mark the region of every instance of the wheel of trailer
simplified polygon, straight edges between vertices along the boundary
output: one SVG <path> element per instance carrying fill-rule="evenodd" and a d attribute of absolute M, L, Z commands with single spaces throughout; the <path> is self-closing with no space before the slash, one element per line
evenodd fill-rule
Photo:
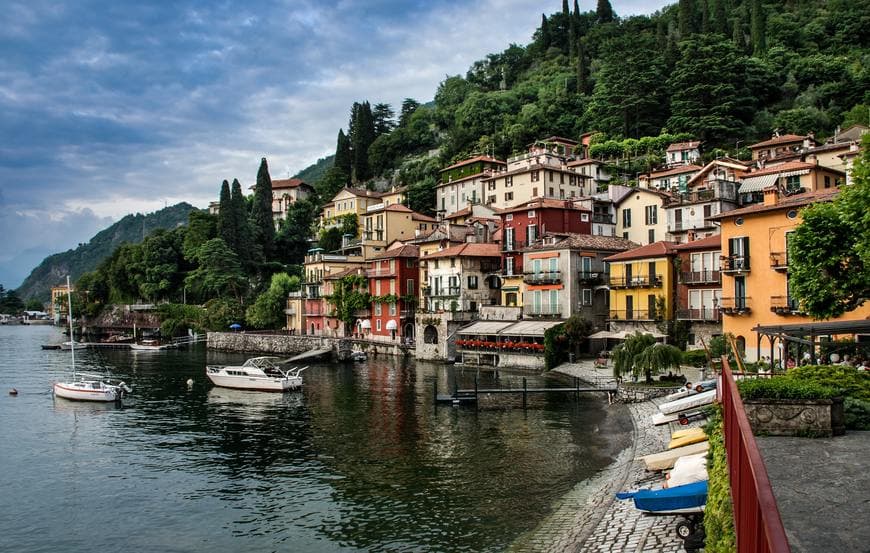
<path fill-rule="evenodd" d="M 695 527 L 691 521 L 687 520 L 682 520 L 677 523 L 676 528 L 676 532 L 679 537 L 684 540 L 694 533 Z"/>

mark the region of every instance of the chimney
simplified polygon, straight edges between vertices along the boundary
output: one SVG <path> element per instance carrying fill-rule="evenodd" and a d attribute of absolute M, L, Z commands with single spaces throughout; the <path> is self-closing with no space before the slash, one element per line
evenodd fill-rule
<path fill-rule="evenodd" d="M 778 204 L 779 190 L 777 185 L 773 185 L 763 189 L 764 197 L 763 206 L 769 206 Z"/>

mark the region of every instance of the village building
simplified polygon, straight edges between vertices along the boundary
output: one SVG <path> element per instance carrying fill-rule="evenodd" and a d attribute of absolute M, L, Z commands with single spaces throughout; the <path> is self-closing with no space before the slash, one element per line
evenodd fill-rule
<path fill-rule="evenodd" d="M 784 195 L 791 195 L 808 192 L 833 189 L 845 182 L 845 173 L 841 171 L 822 166 L 818 164 L 800 161 L 787 161 L 755 170 L 744 174 L 738 193 L 741 205 L 748 205 L 762 202 L 764 198 L 764 190 L 769 187 L 774 186 L 778 187 Z"/>
<path fill-rule="evenodd" d="M 668 167 L 672 167 L 694 165 L 700 158 L 700 141 L 683 142 L 670 144 L 665 153 L 665 162 Z"/>
<path fill-rule="evenodd" d="M 804 135 L 786 134 L 781 135 L 776 133 L 772 138 L 758 143 L 753 144 L 748 147 L 752 154 L 752 160 L 758 162 L 766 163 L 792 160 L 800 157 L 802 151 L 817 145 L 813 134 Z"/>
<path fill-rule="evenodd" d="M 715 234 L 709 237 L 674 246 L 676 257 L 677 280 L 675 301 L 676 305 L 675 320 L 685 322 L 688 326 L 688 349 L 700 348 L 714 337 L 722 334 L 721 315 L 719 308 L 722 292 L 720 267 L 721 245 L 721 236 Z"/>
<path fill-rule="evenodd" d="M 368 288 L 372 298 L 371 315 L 369 319 L 358 320 L 358 333 L 365 337 L 378 337 L 407 342 L 413 341 L 415 334 L 415 315 L 419 285 L 419 246 L 396 242 L 384 251 L 372 256 L 366 275 L 368 279 Z"/>
<path fill-rule="evenodd" d="M 596 192 L 606 189 L 607 185 L 611 182 L 612 177 L 605 163 L 600 160 L 587 158 L 568 162 L 567 166 L 579 174 L 592 179 L 593 187 Z"/>
<path fill-rule="evenodd" d="M 352 214 L 359 220 L 367 211 L 369 207 L 381 205 L 386 206 L 404 203 L 406 199 L 405 188 L 394 188 L 386 192 L 379 192 L 348 187 L 344 187 L 327 203 L 322 208 L 319 225 L 323 228 L 339 224 L 344 216 Z"/>
<path fill-rule="evenodd" d="M 300 179 L 296 178 L 272 180 L 272 207 L 273 217 L 277 227 L 281 222 L 287 218 L 290 207 L 295 202 L 306 199 L 315 194 L 314 188 Z"/>
<path fill-rule="evenodd" d="M 440 171 L 440 181 L 436 188 L 436 213 L 443 218 L 445 218 L 458 211 L 465 209 L 470 205 L 482 204 L 485 200 L 483 179 L 489 176 L 494 172 L 502 170 L 507 166 L 505 162 L 485 155 L 481 155 L 464 160 L 445 168 Z"/>
<path fill-rule="evenodd" d="M 323 286 L 325 277 L 351 269 L 363 268 L 367 262 L 360 256 L 349 256 L 324 253 L 318 248 L 314 248 L 304 257 L 302 287 L 300 294 L 291 294 L 288 298 L 285 313 L 287 317 L 286 328 L 300 334 L 322 335 L 325 329 L 324 318 L 326 311 L 323 298 L 324 293 Z"/>
<path fill-rule="evenodd" d="M 367 208 L 365 213 L 360 216 L 359 238 L 352 241 L 345 240 L 342 250 L 346 252 L 354 252 L 368 259 L 386 249 L 387 245 L 395 241 L 405 241 L 415 238 L 420 233 L 431 230 L 437 223 L 436 219 L 414 211 L 404 205 L 395 203 L 391 204 L 379 203 Z"/>
<path fill-rule="evenodd" d="M 673 260 L 676 254 L 675 244 L 664 241 L 654 243 L 613 255 L 604 259 L 610 266 L 610 301 L 609 318 L 611 331 L 654 331 L 659 324 L 673 320 L 675 285 Z"/>
<path fill-rule="evenodd" d="M 718 233 L 718 228 L 709 217 L 738 207 L 738 192 L 742 176 L 750 169 L 745 164 L 726 158 L 711 161 L 687 183 L 685 192 L 674 194 L 665 207 L 667 218 L 667 239 L 672 242 L 683 243 L 706 237 Z"/>
<path fill-rule="evenodd" d="M 719 309 L 722 314 L 722 331 L 734 335 L 738 346 L 745 354 L 747 361 L 758 361 L 762 355 L 769 355 L 770 344 L 763 344 L 760 337 L 753 329 L 757 326 L 814 322 L 801 311 L 800 302 L 790 294 L 788 282 L 788 236 L 801 222 L 801 209 L 813 203 L 832 201 L 840 191 L 836 188 L 824 189 L 797 194 L 787 195 L 781 186 L 772 185 L 764 189 L 763 203 L 745 207 L 714 216 L 720 222 L 723 258 L 721 263 L 722 287 Z M 870 305 L 865 305 L 833 321 L 865 320 L 870 316 Z"/>
<path fill-rule="evenodd" d="M 641 188 L 637 188 L 622 197 L 616 205 L 616 235 L 638 244 L 651 244 L 662 240 L 666 237 L 668 229 L 667 218 L 664 207 L 672 199 L 671 195 L 663 192 Z"/>
<path fill-rule="evenodd" d="M 638 187 L 646 189 L 668 192 L 674 192 L 678 193 L 687 191 L 687 183 L 703 168 L 697 165 L 689 164 L 675 167 L 662 169 L 638 176 Z"/>

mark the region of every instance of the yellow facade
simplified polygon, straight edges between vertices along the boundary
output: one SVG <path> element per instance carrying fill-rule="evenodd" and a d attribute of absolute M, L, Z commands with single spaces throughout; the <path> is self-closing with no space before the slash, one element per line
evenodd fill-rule
<path fill-rule="evenodd" d="M 523 299 L 526 289 L 522 274 L 519 275 L 504 276 L 501 291 L 501 305 L 506 306 L 512 306 L 523 307 Z"/>
<path fill-rule="evenodd" d="M 665 239 L 667 232 L 667 215 L 664 208 L 664 195 L 650 190 L 642 189 L 635 189 L 622 200 L 617 207 L 616 228 L 616 236 L 627 239 L 638 244 L 651 244 Z"/>
<path fill-rule="evenodd" d="M 675 282 L 673 265 L 670 257 L 651 257 L 610 262 L 610 294 L 609 319 L 614 322 L 650 322 L 658 320 L 671 320 L 673 316 Z"/>
<path fill-rule="evenodd" d="M 762 356 L 770 356 L 769 343 L 765 340 L 759 346 L 758 335 L 751 329 L 757 326 L 805 323 L 817 321 L 801 313 L 798 302 L 789 296 L 788 281 L 787 235 L 801 222 L 800 211 L 808 202 L 796 203 L 792 200 L 778 204 L 738 210 L 721 215 L 722 254 L 724 258 L 722 265 L 722 294 L 720 310 L 723 314 L 723 332 L 733 334 L 738 344 L 744 346 L 747 361 L 756 361 Z M 834 320 L 862 320 L 870 317 L 870 303 Z M 766 191 L 766 204 L 779 201 Z M 748 259 L 740 259 L 740 253 L 747 244 Z M 739 245 L 735 247 L 735 241 L 744 241 Z M 778 359 L 781 354 L 773 352 Z"/>

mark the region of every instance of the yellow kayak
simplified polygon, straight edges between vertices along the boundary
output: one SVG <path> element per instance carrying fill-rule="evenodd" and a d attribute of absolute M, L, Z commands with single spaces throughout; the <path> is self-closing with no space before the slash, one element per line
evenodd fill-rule
<path fill-rule="evenodd" d="M 694 432 L 686 433 L 671 440 L 668 445 L 668 449 L 671 449 L 701 442 L 706 441 L 707 437 L 703 430 L 699 428 Z M 679 432 L 685 432 L 684 430 Z"/>
<path fill-rule="evenodd" d="M 671 437 L 673 439 L 680 438 L 687 435 L 696 434 L 703 431 L 703 427 L 691 427 L 672 432 Z"/>

